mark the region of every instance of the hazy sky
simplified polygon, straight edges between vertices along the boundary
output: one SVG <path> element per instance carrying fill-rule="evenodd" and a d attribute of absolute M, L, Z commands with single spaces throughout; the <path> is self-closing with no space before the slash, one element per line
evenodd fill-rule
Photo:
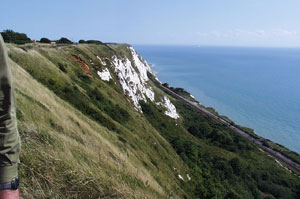
<path fill-rule="evenodd" d="M 5 29 L 12 29 L 16 31 L 26 33 L 30 38 L 38 40 L 42 37 L 47 37 L 51 39 L 58 39 L 63 36 L 75 41 L 82 39 L 95 39 L 107 42 L 123 42 L 133 44 L 163 44 L 206 45 L 253 46 L 300 47 L 300 0 L 84 0 L 14 0 L 1 2 L 0 23 L 1 31 Z"/>

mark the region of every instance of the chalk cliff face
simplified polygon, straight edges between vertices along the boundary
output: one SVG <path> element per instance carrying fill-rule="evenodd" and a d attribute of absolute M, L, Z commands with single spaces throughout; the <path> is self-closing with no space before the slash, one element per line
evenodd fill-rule
<path fill-rule="evenodd" d="M 177 114 L 175 106 L 172 104 L 167 96 L 164 97 L 155 102 L 155 93 L 153 89 L 149 83 L 148 73 L 154 74 L 146 61 L 135 51 L 133 47 L 127 47 L 127 49 L 130 53 L 130 57 L 117 57 L 116 55 L 112 56 L 111 61 L 112 70 L 118 78 L 123 90 L 124 94 L 129 97 L 133 104 L 136 110 L 142 112 L 139 102 L 140 101 L 148 102 L 146 101 L 148 100 L 162 106 L 166 109 L 165 114 L 172 118 L 177 119 L 179 118 L 179 115 Z M 104 81 L 108 81 L 111 80 L 111 75 L 108 69 L 106 68 L 103 70 L 98 72 L 99 77 Z M 99 57 L 96 58 L 100 59 Z"/>

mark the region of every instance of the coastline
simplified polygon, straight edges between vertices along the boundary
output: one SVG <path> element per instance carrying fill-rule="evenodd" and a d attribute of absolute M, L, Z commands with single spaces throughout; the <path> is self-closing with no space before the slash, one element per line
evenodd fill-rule
<path fill-rule="evenodd" d="M 292 158 L 288 156 L 280 151 L 276 150 L 273 149 L 266 141 L 273 143 L 274 142 L 271 141 L 256 135 L 253 130 L 253 134 L 250 134 L 242 129 L 241 129 L 239 125 L 237 125 L 233 122 L 226 121 L 226 119 L 223 119 L 224 116 L 220 116 L 215 114 L 208 110 L 203 106 L 199 105 L 199 102 L 195 100 L 192 101 L 178 94 L 173 91 L 167 86 L 163 84 L 161 84 L 161 88 L 163 88 L 166 92 L 170 94 L 174 97 L 188 104 L 199 111 L 205 114 L 223 124 L 235 132 L 241 135 L 253 143 L 261 149 L 266 152 L 270 155 L 275 158 L 276 162 L 280 163 L 279 161 L 283 162 L 287 165 L 292 169 L 298 173 L 300 178 L 300 156 L 297 152 L 291 151 L 295 153 L 299 156 L 299 161 Z M 291 172 L 287 167 L 283 167 L 286 169 L 290 171 Z M 262 138 L 264 140 L 259 140 Z M 244 127 L 242 128 L 246 128 L 248 127 Z M 191 94 L 188 95 L 192 96 Z"/>
<path fill-rule="evenodd" d="M 167 82 L 176 87 L 186 88 L 190 92 L 205 106 L 214 107 L 220 115 L 225 115 L 240 125 L 252 127 L 260 136 L 273 141 L 294 151 L 300 154 L 300 136 L 299 132 L 300 126 L 300 117 L 299 113 L 300 107 L 299 101 L 300 97 L 300 87 L 295 86 L 300 84 L 300 80 L 296 75 L 300 69 L 299 67 L 300 59 L 298 55 L 299 51 L 292 51 L 285 49 L 240 48 L 218 47 L 201 47 L 197 48 L 189 46 L 183 47 L 154 46 L 140 45 L 136 48 L 143 57 L 151 63 L 155 63 L 158 78 L 163 82 Z"/>

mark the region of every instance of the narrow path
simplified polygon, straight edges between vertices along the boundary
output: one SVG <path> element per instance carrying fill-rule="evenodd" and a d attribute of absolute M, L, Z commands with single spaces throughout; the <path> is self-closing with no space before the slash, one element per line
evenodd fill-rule
<path fill-rule="evenodd" d="M 193 102 L 177 94 L 166 87 L 165 86 L 161 85 L 166 91 L 178 99 L 182 100 L 183 101 L 196 109 L 201 112 L 216 120 L 225 125 L 232 130 L 237 133 L 241 135 L 249 140 L 268 153 L 272 156 L 279 160 L 280 160 L 288 165 L 297 171 L 300 172 L 300 165 L 295 162 L 291 159 L 283 154 L 263 145 L 263 143 L 259 140 L 249 135 L 249 134 L 235 126 L 226 121 L 220 117 L 213 114 L 204 108 L 200 107 L 196 102 Z"/>

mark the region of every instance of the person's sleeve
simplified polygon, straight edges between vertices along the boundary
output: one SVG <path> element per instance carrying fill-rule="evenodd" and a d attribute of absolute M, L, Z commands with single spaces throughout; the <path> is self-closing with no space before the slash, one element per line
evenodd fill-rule
<path fill-rule="evenodd" d="M 13 86 L 11 70 L 9 65 L 8 58 L 4 42 L 0 33 L 0 183 L 10 182 L 11 181 L 18 176 L 19 150 L 20 152 L 20 140 L 19 133 L 17 127 L 16 110 L 16 106 L 14 93 Z"/>

